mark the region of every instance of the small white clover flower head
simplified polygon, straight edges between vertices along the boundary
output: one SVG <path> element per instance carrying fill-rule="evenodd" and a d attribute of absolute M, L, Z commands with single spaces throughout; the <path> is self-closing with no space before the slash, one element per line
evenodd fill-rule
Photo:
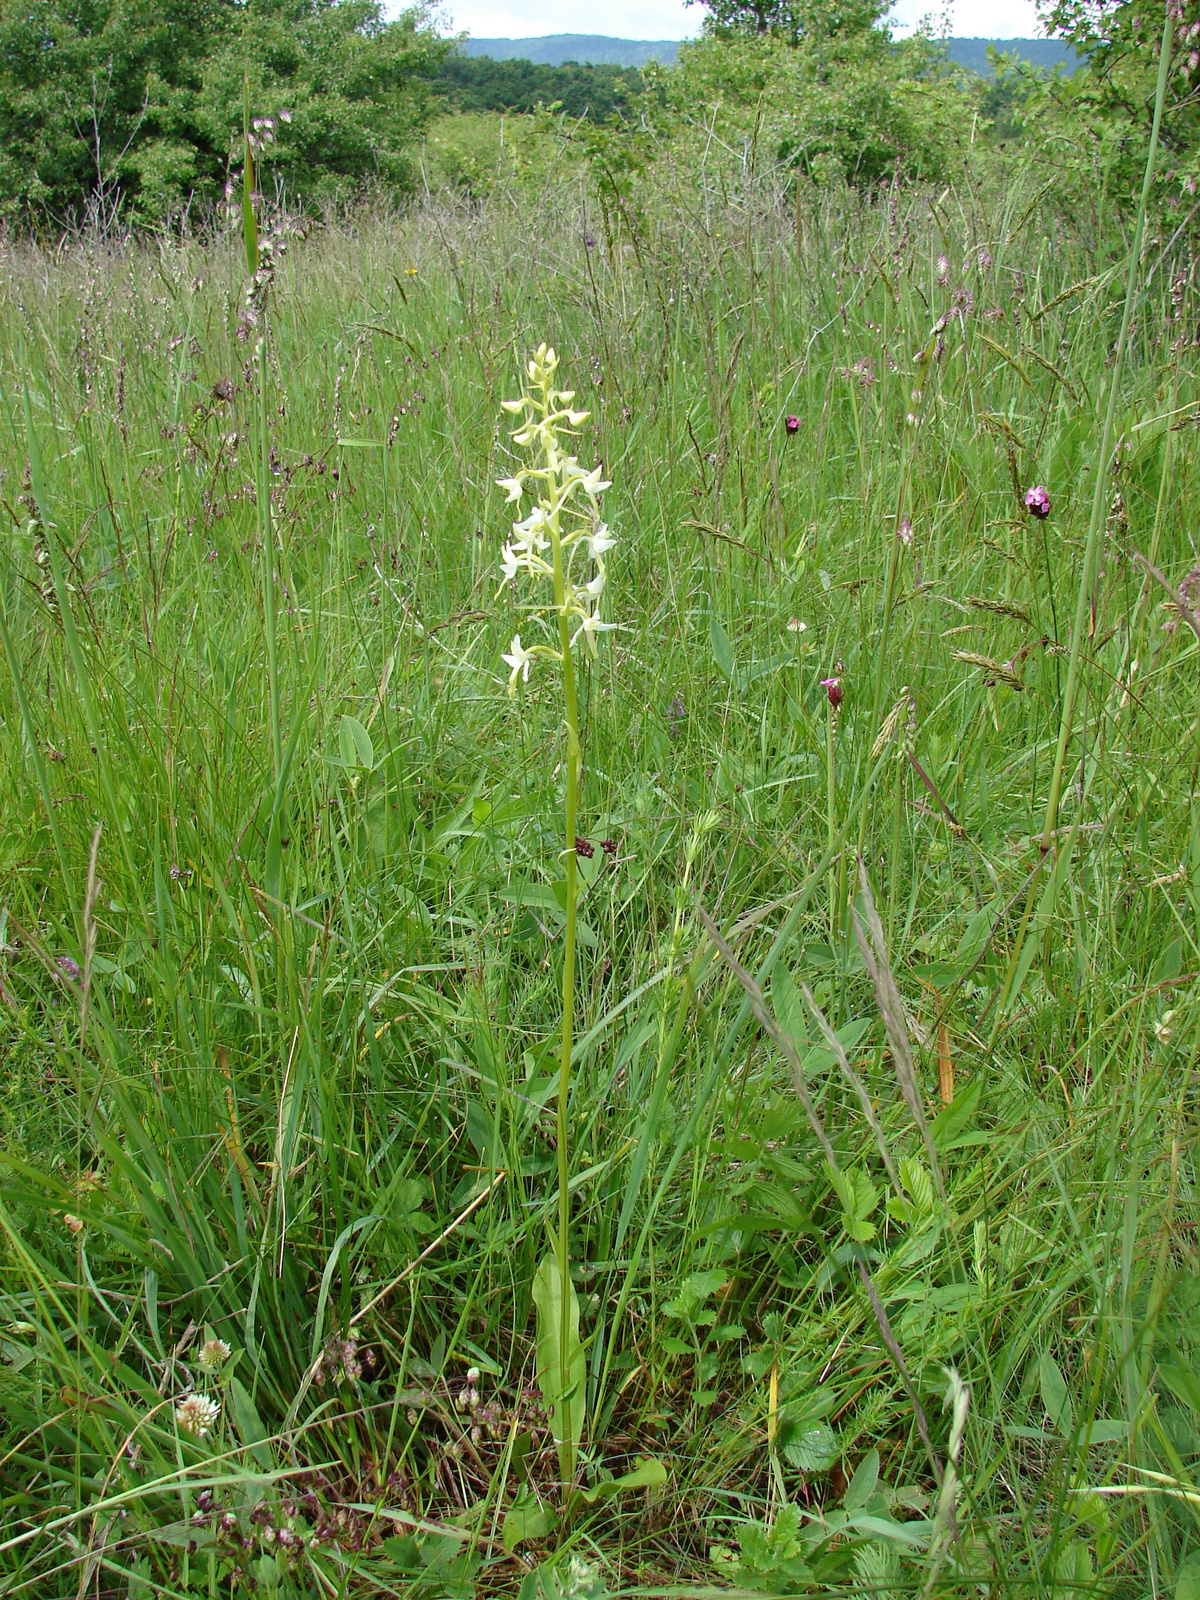
<path fill-rule="evenodd" d="M 199 1358 L 200 1365 L 209 1370 L 215 1370 L 224 1366 L 231 1354 L 231 1347 L 226 1341 L 214 1337 L 206 1340 L 201 1347 Z"/>
<path fill-rule="evenodd" d="M 804 621 L 796 618 L 791 618 L 787 623 L 787 631 L 797 634 L 806 631 L 807 625 Z"/>
<path fill-rule="evenodd" d="M 524 681 L 528 681 L 533 655 L 522 646 L 519 632 L 513 636 L 509 653 L 502 653 L 502 659 L 512 668 L 507 689 L 510 695 L 514 695 L 519 676 Z"/>
<path fill-rule="evenodd" d="M 185 1397 L 176 1408 L 176 1420 L 181 1429 L 197 1438 L 204 1438 L 216 1423 L 220 1414 L 220 1402 L 209 1396 L 193 1392 Z"/>

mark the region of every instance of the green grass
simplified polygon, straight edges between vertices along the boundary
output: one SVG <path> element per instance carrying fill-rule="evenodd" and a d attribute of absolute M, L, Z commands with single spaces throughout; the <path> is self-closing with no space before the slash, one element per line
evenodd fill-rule
<path fill-rule="evenodd" d="M 569 181 L 325 227 L 292 242 L 266 314 L 266 384 L 237 328 L 243 285 L 236 238 L 7 250 L 0 296 L 5 645 L 0 752 L 0 1043 L 3 1066 L 0 1593 L 38 1595 L 386 1594 L 515 1591 L 536 1562 L 544 1594 L 748 1587 L 782 1594 L 1194 1595 L 1195 1503 L 1168 1491 L 1193 1482 L 1200 1445 L 1195 1077 L 1200 853 L 1196 642 L 1131 560 L 1141 550 L 1178 585 L 1197 557 L 1195 296 L 1151 242 L 1117 399 L 1118 456 L 1085 639 L 1056 840 L 1034 888 L 1124 282 L 1123 246 L 1030 205 L 1030 192 L 805 196 L 798 213 L 730 162 L 691 181 L 660 168 L 636 234 L 605 235 L 596 203 Z M 578 1516 L 563 1536 L 504 1548 L 505 1514 L 555 1503 L 557 1464 L 534 1379 L 531 1281 L 558 1204 L 554 1141 L 564 740 L 551 670 L 508 700 L 500 654 L 521 622 L 518 593 L 496 598 L 509 455 L 501 402 L 544 337 L 591 413 L 578 452 L 612 479 L 609 616 L 622 623 L 583 682 L 585 878 L 572 1088 L 573 1250 L 589 1360 L 588 1482 L 654 1454 L 668 1482 Z M 861 849 L 908 1020 L 929 1140 L 906 1107 L 873 986 L 848 923 Z M 703 904 L 793 1040 L 841 1172 L 839 1197 L 780 1054 L 697 921 Z M 947 1366 L 970 1388 L 952 1539 L 910 1390 L 945 1461 Z M 903 1192 L 890 1198 L 881 1147 L 800 991 L 807 984 L 862 1078 Z M 178 1429 L 174 1405 L 193 1382 L 223 1403 L 204 1441 Z M 907 1369 L 902 1382 L 857 1268 L 862 1259 Z M 235 1351 L 217 1378 L 196 1363 L 209 1331 Z M 1027 517 L 1019 495 L 1041 482 L 1054 500 L 1047 522 Z M 845 686 L 833 734 L 830 814 L 827 676 Z M 912 374 L 944 311 L 919 403 Z"/>

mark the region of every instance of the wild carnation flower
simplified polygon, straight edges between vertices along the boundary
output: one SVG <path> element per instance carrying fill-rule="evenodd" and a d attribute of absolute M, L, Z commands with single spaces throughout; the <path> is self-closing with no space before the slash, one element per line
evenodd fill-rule
<path fill-rule="evenodd" d="M 790 414 L 786 416 L 784 425 L 786 434 L 793 435 L 799 431 L 800 427 L 800 417 Z"/>
<path fill-rule="evenodd" d="M 839 679 L 834 677 L 820 680 L 820 686 L 826 690 L 830 706 L 835 712 L 843 701 L 844 692 Z"/>
<path fill-rule="evenodd" d="M 215 1370 L 223 1366 L 228 1360 L 231 1354 L 231 1349 L 229 1344 L 223 1340 L 215 1337 L 206 1340 L 201 1347 L 199 1358 L 200 1365 L 209 1370 Z"/>
<path fill-rule="evenodd" d="M 183 1399 L 176 1408 L 176 1420 L 181 1429 L 197 1438 L 204 1438 L 216 1423 L 220 1414 L 220 1403 L 210 1396 L 194 1392 Z"/>
<path fill-rule="evenodd" d="M 1051 509 L 1051 502 L 1048 490 L 1043 486 L 1039 485 L 1030 489 L 1025 496 L 1024 503 L 1030 514 L 1039 520 L 1044 520 L 1049 516 Z"/>

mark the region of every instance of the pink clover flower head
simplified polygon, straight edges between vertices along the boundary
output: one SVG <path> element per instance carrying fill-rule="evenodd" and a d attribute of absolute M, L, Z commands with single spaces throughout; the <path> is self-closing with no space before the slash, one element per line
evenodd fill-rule
<path fill-rule="evenodd" d="M 826 690 L 830 706 L 835 712 L 843 701 L 844 693 L 840 680 L 834 676 L 820 681 L 820 686 Z"/>
<path fill-rule="evenodd" d="M 1047 489 L 1043 486 L 1038 485 L 1031 488 L 1024 497 L 1025 508 L 1038 520 L 1044 520 L 1049 516 L 1051 509 L 1051 500 Z"/>
<path fill-rule="evenodd" d="M 784 424 L 786 434 L 790 436 L 798 432 L 801 425 L 800 418 L 792 413 L 786 416 Z"/>

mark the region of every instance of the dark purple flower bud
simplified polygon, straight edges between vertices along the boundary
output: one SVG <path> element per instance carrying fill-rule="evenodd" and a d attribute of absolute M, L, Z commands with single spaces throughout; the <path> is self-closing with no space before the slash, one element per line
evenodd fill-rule
<path fill-rule="evenodd" d="M 820 681 L 820 686 L 826 689 L 830 706 L 835 712 L 842 702 L 844 693 L 839 678 L 828 678 Z"/>
<path fill-rule="evenodd" d="M 785 419 L 785 432 L 789 435 L 793 435 L 799 431 L 801 423 L 799 417 L 795 415 L 787 415 Z"/>
<path fill-rule="evenodd" d="M 1025 496 L 1024 503 L 1030 514 L 1039 520 L 1043 520 L 1049 516 L 1051 509 L 1051 502 L 1048 490 L 1043 486 L 1039 485 L 1030 489 Z"/>
<path fill-rule="evenodd" d="M 612 857 L 616 857 L 618 850 L 618 845 L 616 841 L 612 839 L 606 839 L 601 842 L 601 848 L 605 855 Z"/>
<path fill-rule="evenodd" d="M 594 848 L 587 839 L 577 836 L 575 840 L 575 851 L 577 855 L 590 860 L 594 855 Z"/>
<path fill-rule="evenodd" d="M 61 974 L 71 982 L 78 983 L 81 979 L 81 972 L 78 964 L 73 958 L 64 955 L 57 958 L 56 964 Z"/>

